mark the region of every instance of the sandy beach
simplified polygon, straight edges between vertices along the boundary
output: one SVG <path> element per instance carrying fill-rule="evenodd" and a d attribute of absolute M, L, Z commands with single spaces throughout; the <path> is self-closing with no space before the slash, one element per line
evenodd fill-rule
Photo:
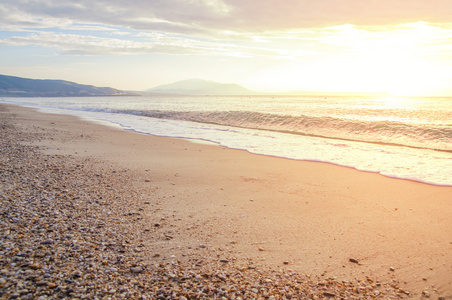
<path fill-rule="evenodd" d="M 84 121 L 70 116 L 40 113 L 28 108 L 1 104 L 2 152 L 0 161 L 2 214 L 0 218 L 2 234 L 0 295 L 4 298 L 47 299 L 61 295 L 80 299 L 107 296 L 113 298 L 172 299 L 246 299 L 335 298 L 339 299 L 406 298 L 452 299 L 452 188 L 395 179 L 325 163 L 308 162 L 256 155 L 211 144 L 141 134 L 102 124 Z M 68 269 L 64 275 L 51 274 L 58 268 Z M 51 219 L 64 223 L 57 229 Z M 60 212 L 52 215 L 52 206 L 57 206 Z M 68 263 L 55 264 L 64 256 Z M 33 227 L 34 217 L 42 230 Z M 42 252 L 43 256 L 30 256 L 36 252 Z M 90 281 L 96 283 L 86 289 Z M 67 255 L 70 247 L 73 257 Z M 82 273 L 74 275 L 76 268 Z"/>

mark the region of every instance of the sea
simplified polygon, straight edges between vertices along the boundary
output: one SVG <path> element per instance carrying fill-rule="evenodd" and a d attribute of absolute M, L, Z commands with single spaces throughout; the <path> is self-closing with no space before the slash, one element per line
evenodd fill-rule
<path fill-rule="evenodd" d="M 234 149 L 242 149 L 252 153 L 298 160 L 325 162 L 353 168 L 362 171 L 379 173 L 385 176 L 416 181 L 433 185 L 452 186 L 452 98 L 442 98 L 330 96 L 177 96 L 154 95 L 150 96 L 35 98 L 0 98 L 0 102 L 35 108 L 43 112 L 73 115 L 88 120 L 118 125 L 124 129 L 152 135 L 186 139 L 196 142 L 211 143 Z"/>

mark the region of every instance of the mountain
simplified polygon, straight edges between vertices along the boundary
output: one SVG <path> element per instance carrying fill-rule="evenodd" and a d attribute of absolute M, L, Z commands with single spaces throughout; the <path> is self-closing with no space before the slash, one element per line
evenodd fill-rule
<path fill-rule="evenodd" d="M 144 91 L 145 93 L 160 94 L 173 94 L 196 95 L 254 95 L 259 93 L 246 89 L 246 88 L 236 84 L 227 84 L 210 81 L 199 79 L 190 79 L 186 80 L 180 81 L 174 83 L 163 85 L 158 86 Z"/>
<path fill-rule="evenodd" d="M 76 97 L 85 96 L 118 96 L 131 95 L 130 93 L 107 87 L 97 87 L 90 85 L 83 85 L 72 82 L 61 80 L 45 80 L 31 79 L 4 75 L 0 75 L 0 96 L 15 97 L 61 97 L 72 96 Z"/>

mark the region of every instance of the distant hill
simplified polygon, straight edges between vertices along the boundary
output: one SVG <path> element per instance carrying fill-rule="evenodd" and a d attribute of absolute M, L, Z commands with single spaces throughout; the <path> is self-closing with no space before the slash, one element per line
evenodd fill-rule
<path fill-rule="evenodd" d="M 188 79 L 168 84 L 162 85 L 142 91 L 143 94 L 156 94 L 189 95 L 263 95 L 276 96 L 280 95 L 293 96 L 347 96 L 376 97 L 374 96 L 382 97 L 389 96 L 391 94 L 374 92 L 333 92 L 311 91 L 294 91 L 274 93 L 265 93 L 253 91 L 236 84 L 227 84 L 211 81 L 199 79 Z"/>
<path fill-rule="evenodd" d="M 83 85 L 72 82 L 61 80 L 47 80 L 31 79 L 4 75 L 0 75 L 0 96 L 13 97 L 61 97 L 72 96 L 76 97 L 85 96 L 117 96 L 132 95 L 130 93 L 107 87 L 97 87 L 90 85 Z"/>
<path fill-rule="evenodd" d="M 172 94 L 195 95 L 255 95 L 259 93 L 246 89 L 246 88 L 236 84 L 227 84 L 210 81 L 199 79 L 190 79 L 186 80 L 180 81 L 174 83 L 163 85 L 158 86 L 144 91 L 145 93 L 158 94 Z"/>

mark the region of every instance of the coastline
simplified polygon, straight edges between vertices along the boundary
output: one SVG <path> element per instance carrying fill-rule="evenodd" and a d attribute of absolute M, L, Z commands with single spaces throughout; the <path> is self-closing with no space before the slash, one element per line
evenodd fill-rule
<path fill-rule="evenodd" d="M 189 264 L 192 259 L 208 256 L 239 265 L 249 263 L 264 268 L 279 270 L 285 275 L 294 272 L 319 277 L 319 282 L 328 278 L 352 281 L 369 277 L 382 283 L 379 293 L 392 293 L 389 286 L 394 285 L 418 299 L 424 290 L 434 297 L 452 298 L 452 221 L 449 217 L 452 213 L 452 187 L 435 186 L 404 180 L 388 178 L 381 175 L 323 163 L 300 161 L 251 154 L 245 151 L 228 149 L 219 146 L 194 143 L 183 140 L 151 136 L 82 121 L 70 116 L 43 114 L 27 108 L 0 104 L 8 110 L 0 114 L 15 115 L 12 122 L 26 132 L 36 133 L 34 140 L 26 143 L 39 147 L 39 152 L 52 156 L 61 156 L 76 160 L 91 160 L 109 172 L 108 178 L 128 173 L 127 186 L 113 186 L 121 194 L 133 194 L 131 202 L 123 201 L 125 211 L 132 210 L 142 218 L 137 222 L 126 222 L 121 226 L 141 233 L 142 257 L 162 264 L 176 260 Z M 358 260 L 359 264 L 350 262 L 350 257 Z M 408 296 L 396 290 L 397 295 Z"/>
<path fill-rule="evenodd" d="M 30 107 L 39 107 L 40 112 L 72 115 L 85 120 L 106 120 L 129 130 L 152 135 L 176 138 L 208 140 L 231 149 L 245 150 L 252 153 L 304 161 L 324 162 L 353 168 L 361 171 L 376 172 L 389 177 L 412 180 L 440 186 L 452 186 L 452 178 L 448 175 L 452 174 L 451 155 L 447 152 L 452 144 L 447 129 L 439 124 L 448 124 L 447 113 L 451 108 L 446 107 L 442 114 L 434 115 L 432 109 L 427 109 L 420 115 L 424 116 L 421 127 L 415 120 L 418 113 L 407 111 L 394 112 L 399 117 L 391 116 L 390 110 L 375 120 L 364 116 L 377 113 L 372 109 L 366 112 L 350 103 L 356 100 L 348 99 L 347 103 L 351 105 L 347 110 L 352 115 L 363 115 L 361 122 L 345 115 L 330 119 L 329 114 L 336 115 L 332 108 L 342 105 L 340 101 L 327 101 L 323 104 L 311 103 L 312 99 L 301 99 L 300 109 L 286 116 L 280 99 L 268 99 L 276 113 L 254 112 L 250 104 L 258 105 L 257 99 L 250 99 L 244 102 L 237 97 L 228 102 L 222 109 L 211 107 L 214 99 L 208 98 L 188 101 L 178 109 L 178 101 L 186 101 L 175 97 L 166 100 L 129 98 L 119 101 L 106 96 L 104 100 L 80 98 L 74 102 L 69 98 L 43 99 L 24 98 L 17 103 Z M 327 105 L 322 117 L 314 117 L 316 113 L 313 107 Z M 207 105 L 208 113 L 197 113 L 198 106 Z M 400 124 L 394 120 L 400 118 L 403 113 L 408 119 Z M 288 106 L 297 105 L 298 100 L 293 99 L 288 102 Z M 386 122 L 378 121 L 379 118 L 393 120 Z M 378 102 L 374 98 L 373 103 L 378 107 Z M 424 99 L 423 106 L 430 102 Z M 62 109 L 56 107 L 67 107 Z"/>

